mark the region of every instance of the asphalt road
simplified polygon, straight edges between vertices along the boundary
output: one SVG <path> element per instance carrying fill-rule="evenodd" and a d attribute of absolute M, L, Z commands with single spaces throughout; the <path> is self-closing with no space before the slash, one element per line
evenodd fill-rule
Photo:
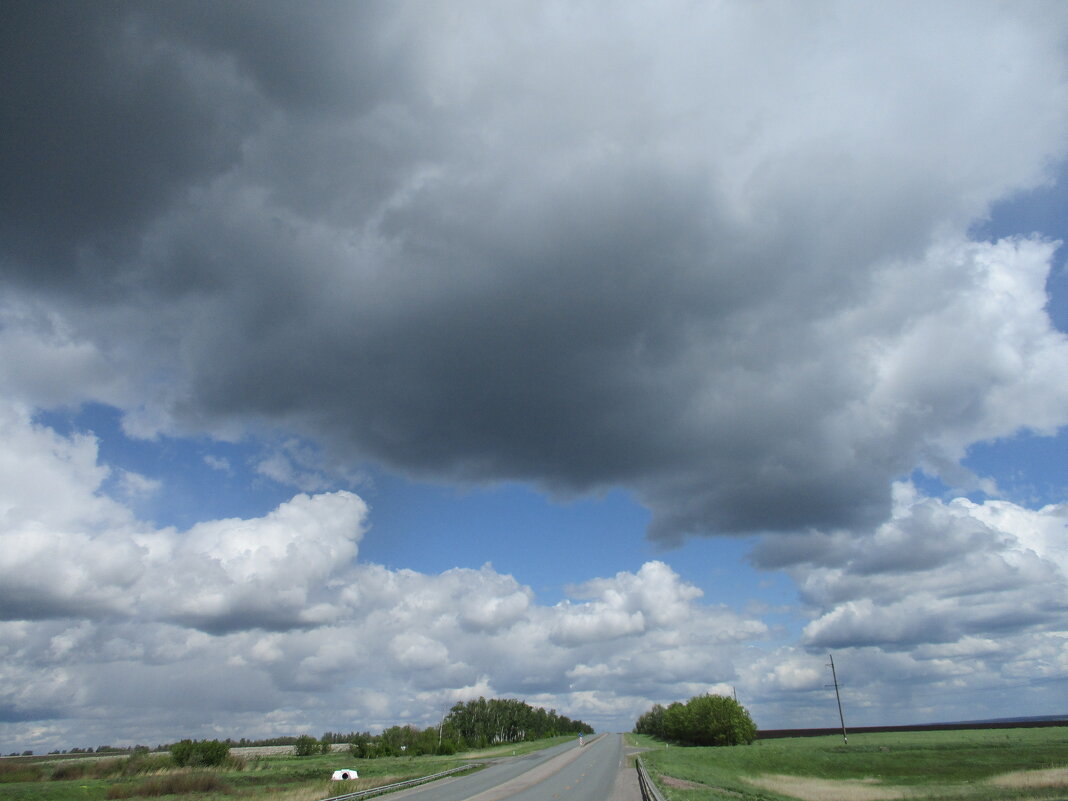
<path fill-rule="evenodd" d="M 577 740 L 527 755 L 501 760 L 477 773 L 463 777 L 438 781 L 426 786 L 390 795 L 391 799 L 403 798 L 407 801 L 539 801 L 640 801 L 636 780 L 630 776 L 635 770 L 623 766 L 624 753 L 621 735 L 610 734 L 598 737 L 584 746 L 579 746 Z"/>

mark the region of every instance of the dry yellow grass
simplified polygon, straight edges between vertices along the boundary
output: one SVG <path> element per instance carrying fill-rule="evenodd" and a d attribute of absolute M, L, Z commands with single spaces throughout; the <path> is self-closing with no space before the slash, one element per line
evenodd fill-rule
<path fill-rule="evenodd" d="M 913 792 L 908 788 L 879 784 L 876 779 L 853 780 L 831 780 L 785 775 L 764 775 L 745 779 L 749 784 L 780 794 L 808 801 L 892 801 L 909 797 Z M 1068 788 L 1068 767 L 1014 772 L 991 778 L 985 783 L 1003 788 L 1031 789 Z"/>
<path fill-rule="evenodd" d="M 293 789 L 275 792 L 259 797 L 273 801 L 316 801 L 328 797 L 320 790 L 306 788 L 302 789 Z"/>
<path fill-rule="evenodd" d="M 907 797 L 908 791 L 904 788 L 878 784 L 876 779 L 850 780 L 832 780 L 784 775 L 764 775 L 746 779 L 746 781 L 759 787 L 780 794 L 790 796 L 808 801 L 888 801 Z"/>
<path fill-rule="evenodd" d="M 1068 767 L 1060 767 L 1040 770 L 1022 771 L 1004 774 L 993 778 L 988 782 L 1000 787 L 1019 788 L 1017 789 L 1068 787 Z"/>

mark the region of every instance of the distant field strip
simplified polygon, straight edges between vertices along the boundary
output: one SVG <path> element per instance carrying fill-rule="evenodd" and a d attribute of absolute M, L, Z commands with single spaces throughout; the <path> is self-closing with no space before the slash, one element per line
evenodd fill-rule
<path fill-rule="evenodd" d="M 1008 729 L 1030 729 L 1052 727 L 1068 727 L 1068 717 L 1054 716 L 1047 718 L 1023 721 L 1013 720 L 982 722 L 873 726 L 865 727 L 849 727 L 848 735 L 884 733 L 1003 730 Z M 841 727 L 826 727 L 822 728 L 758 730 L 758 739 L 835 736 L 841 733 Z"/>
<path fill-rule="evenodd" d="M 293 755 L 295 752 L 296 745 L 276 745 L 274 746 L 255 746 L 233 747 L 229 750 L 231 754 L 248 758 L 260 756 L 270 756 Z M 331 745 L 331 752 L 336 753 L 350 750 L 350 743 L 335 743 Z"/>

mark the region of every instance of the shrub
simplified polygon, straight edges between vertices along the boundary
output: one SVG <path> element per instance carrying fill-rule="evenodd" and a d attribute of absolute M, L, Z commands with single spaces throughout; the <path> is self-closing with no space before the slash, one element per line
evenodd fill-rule
<path fill-rule="evenodd" d="M 114 785 L 107 790 L 106 799 L 121 799 L 135 797 L 160 796 L 210 792 L 223 792 L 229 789 L 227 784 L 214 772 L 193 772 L 191 773 L 176 773 L 152 778 L 136 783 L 129 783 Z"/>
<path fill-rule="evenodd" d="M 439 755 L 451 756 L 456 754 L 458 749 L 456 743 L 450 739 L 443 739 L 436 750 Z"/>
<path fill-rule="evenodd" d="M 88 776 L 92 778 L 105 778 L 135 775 L 159 771 L 174 767 L 176 763 L 169 754 L 150 754 L 146 751 L 135 751 L 133 755 L 127 758 L 112 758 L 97 760 L 90 762 L 80 761 L 63 763 L 54 767 L 51 774 L 51 780 L 72 780 Z"/>
<path fill-rule="evenodd" d="M 366 735 L 357 735 L 349 745 L 349 752 L 352 757 L 357 758 L 372 758 L 374 751 L 374 744 L 370 737 Z"/>
<path fill-rule="evenodd" d="M 96 760 L 91 763 L 88 771 L 93 778 L 104 778 L 123 775 L 127 761 L 125 758 L 109 758 Z"/>
<path fill-rule="evenodd" d="M 39 764 L 35 763 L 13 762 L 0 762 L 0 783 L 30 782 L 42 780 L 43 776 L 43 770 Z"/>
<path fill-rule="evenodd" d="M 184 740 L 171 746 L 171 756 L 177 766 L 184 767 L 218 766 L 223 764 L 229 756 L 229 743 L 217 741 L 219 740 L 203 741 Z"/>
<path fill-rule="evenodd" d="M 146 751 L 135 751 L 126 761 L 123 770 L 123 775 L 133 775 L 157 772 L 175 767 L 176 764 L 170 754 L 151 754 Z"/>
<path fill-rule="evenodd" d="M 87 771 L 87 766 L 81 762 L 67 762 L 56 765 L 53 769 L 51 775 L 51 780 L 68 780 L 79 779 L 84 777 Z"/>
<path fill-rule="evenodd" d="M 323 743 L 309 735 L 301 735 L 296 740 L 294 747 L 294 753 L 298 756 L 310 756 L 322 753 L 328 752 L 330 743 L 326 743 L 327 751 L 323 750 Z"/>
<path fill-rule="evenodd" d="M 705 695 L 692 698 L 684 704 L 679 702 L 672 703 L 665 709 L 658 705 L 640 718 L 636 727 L 637 731 L 677 742 L 685 745 L 712 746 L 748 744 L 756 739 L 757 729 L 748 712 L 732 698 L 716 695 Z"/>

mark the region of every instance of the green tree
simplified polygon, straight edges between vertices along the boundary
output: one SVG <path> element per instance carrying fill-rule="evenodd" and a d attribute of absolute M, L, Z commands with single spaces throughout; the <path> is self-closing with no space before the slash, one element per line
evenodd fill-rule
<path fill-rule="evenodd" d="M 294 745 L 294 752 L 296 756 L 309 756 L 321 753 L 321 747 L 320 742 L 310 735 L 305 734 L 298 737 Z"/>
<path fill-rule="evenodd" d="M 663 706 L 659 704 L 655 704 L 650 710 L 639 717 L 634 729 L 635 733 L 648 735 L 660 738 L 664 738 L 664 716 L 665 710 Z"/>
<path fill-rule="evenodd" d="M 376 757 L 377 749 L 375 740 L 368 732 L 362 733 L 355 733 L 350 736 L 350 753 L 353 757 L 366 759 Z"/>
<path fill-rule="evenodd" d="M 648 734 L 685 745 L 714 746 L 749 744 L 756 738 L 757 728 L 747 710 L 731 697 L 709 694 L 692 698 L 685 703 L 675 702 L 665 708 L 657 705 L 640 717 L 635 728 L 636 732 Z"/>
<path fill-rule="evenodd" d="M 534 708 L 516 699 L 480 699 L 457 704 L 451 709 L 445 721 L 445 726 L 459 745 L 471 747 L 481 747 L 492 744 L 533 740 L 563 734 L 593 734 L 593 728 L 587 724 L 560 715 L 554 710 L 547 711 L 542 708 Z"/>
<path fill-rule="evenodd" d="M 664 710 L 663 721 L 663 738 L 682 743 L 688 743 L 691 730 L 690 720 L 686 704 L 679 702 L 673 702 Z"/>

